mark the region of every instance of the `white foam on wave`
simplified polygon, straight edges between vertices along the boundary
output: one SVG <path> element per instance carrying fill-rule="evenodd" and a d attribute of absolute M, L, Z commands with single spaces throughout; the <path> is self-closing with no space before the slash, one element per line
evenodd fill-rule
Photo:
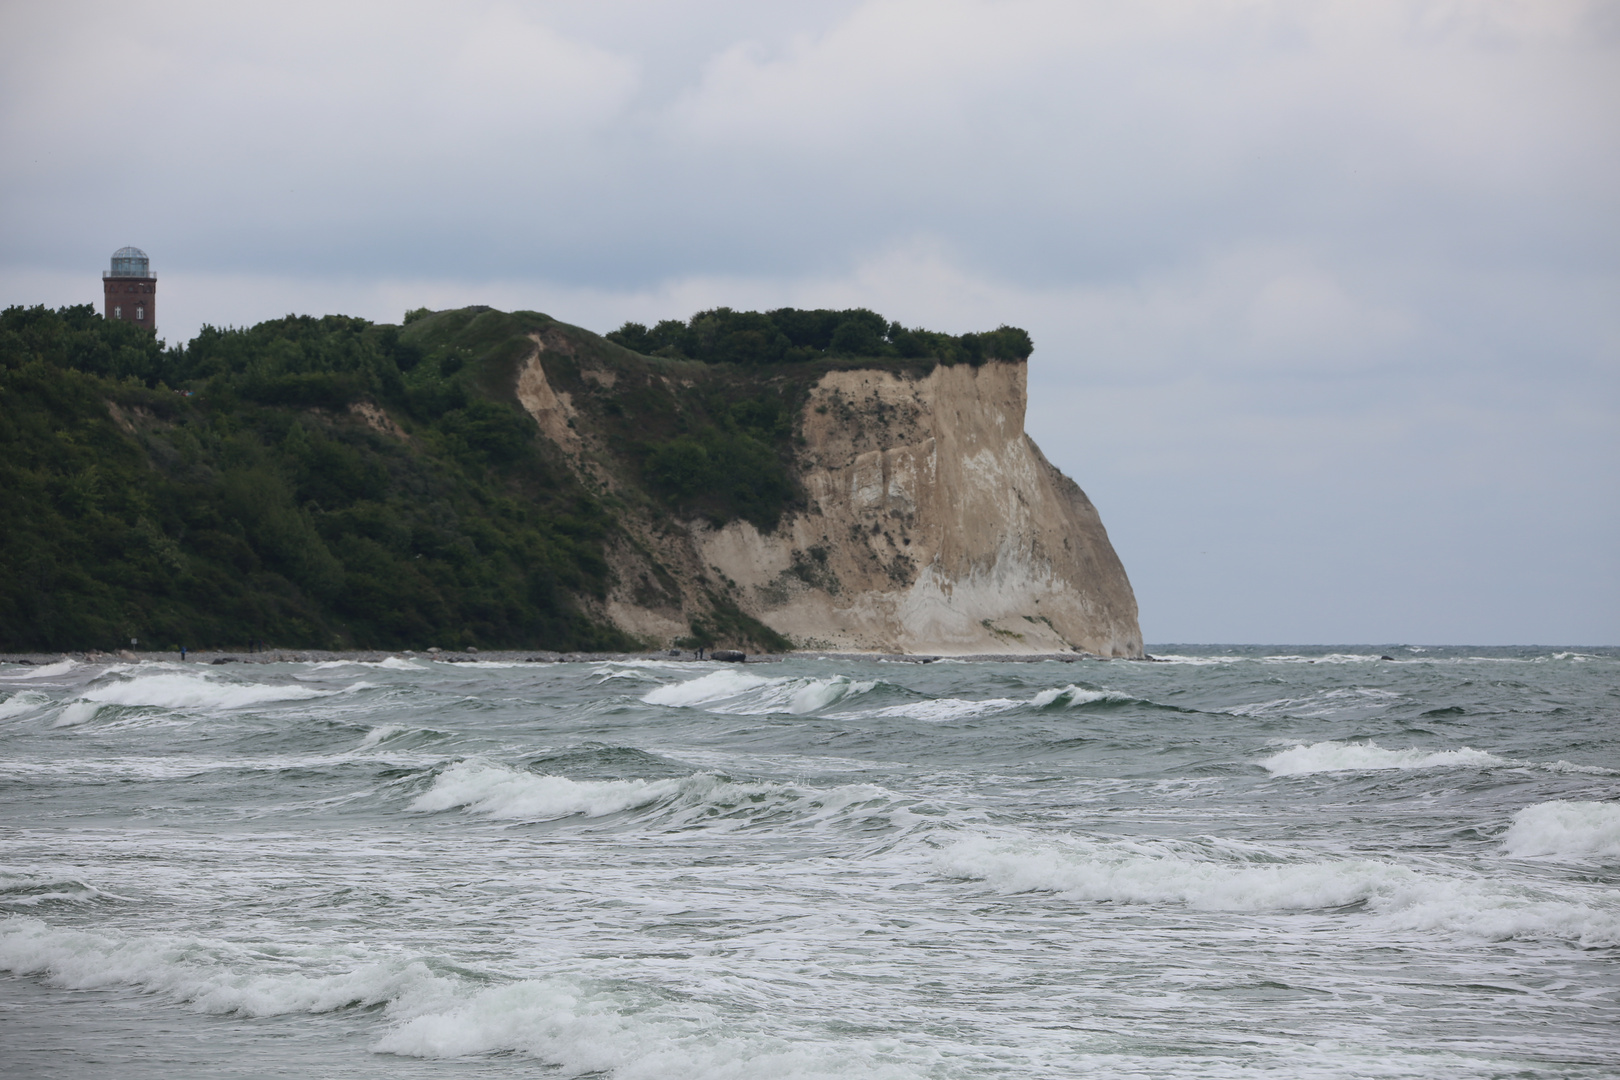
<path fill-rule="evenodd" d="M 1491 754 L 1467 747 L 1440 751 L 1415 748 L 1400 750 L 1385 749 L 1370 740 L 1366 742 L 1321 742 L 1306 746 L 1301 744 L 1263 759 L 1258 763 L 1274 776 L 1291 776 L 1338 772 L 1427 769 L 1449 767 L 1485 767 L 1509 765 L 1508 761 Z"/>
<path fill-rule="evenodd" d="M 1065 687 L 1045 690 L 1038 693 L 1028 703 L 1040 708 L 1056 705 L 1075 707 L 1100 702 L 1116 703 L 1121 704 L 1135 702 L 1141 700 L 1128 695 L 1106 690 L 1094 690 L 1071 684 Z"/>
<path fill-rule="evenodd" d="M 682 682 L 663 685 L 643 694 L 640 699 L 644 703 L 677 707 L 700 708 L 717 714 L 760 715 L 782 712 L 804 715 L 819 712 L 842 701 L 867 693 L 877 686 L 876 681 L 856 681 L 841 675 L 828 678 L 791 677 L 764 677 L 733 669 L 724 669 Z"/>
<path fill-rule="evenodd" d="M 929 1074 L 895 1060 L 913 1055 L 900 1040 L 846 1039 L 836 1045 L 788 1040 L 755 1031 L 730 1029 L 711 1006 L 684 999 L 671 1000 L 650 990 L 611 988 L 566 973 L 491 986 L 457 975 L 439 975 L 422 959 L 372 954 L 360 946 L 303 946 L 269 942 L 249 944 L 200 937 L 59 929 L 32 917 L 0 920 L 0 969 L 74 989 L 134 987 L 209 1013 L 258 1017 L 330 1013 L 341 1009 L 379 1006 L 392 1027 L 373 1047 L 376 1052 L 425 1058 L 452 1058 L 503 1052 L 526 1054 L 570 1075 L 609 1074 L 616 1080 L 768 1080 L 827 1080 L 854 1075 L 885 1080 L 913 1080 Z"/>
<path fill-rule="evenodd" d="M 362 750 L 372 748 L 389 738 L 409 730 L 405 725 L 397 724 L 386 724 L 370 729 L 366 734 L 357 748 Z"/>
<path fill-rule="evenodd" d="M 51 698 L 43 693 L 28 691 L 20 691 L 0 703 L 0 719 L 5 719 L 35 712 L 51 703 Z"/>
<path fill-rule="evenodd" d="M 903 717 L 937 723 L 949 722 L 1008 711 L 1029 704 L 1024 700 L 1001 698 L 980 700 L 945 698 L 941 699 L 928 699 L 896 705 L 859 713 L 858 717 Z"/>
<path fill-rule="evenodd" d="M 1154 662 L 1199 666 L 1206 666 L 1250 662 L 1255 659 L 1251 657 L 1217 656 L 1198 656 L 1182 654 L 1165 654 L 1153 653 L 1152 657 Z"/>
<path fill-rule="evenodd" d="M 27 908 L 55 902 L 69 902 L 80 903 L 100 899 L 124 900 L 128 899 L 96 888 L 77 877 L 54 871 L 23 870 L 14 868 L 0 868 L 0 908 Z"/>
<path fill-rule="evenodd" d="M 51 664 L 30 669 L 19 673 L 0 676 L 0 679 L 11 681 L 51 677 L 67 673 L 79 665 L 69 657 Z"/>
<path fill-rule="evenodd" d="M 577 781 L 561 776 L 536 774 L 476 761 L 462 761 L 451 766 L 436 776 L 432 787 L 409 804 L 412 811 L 433 812 L 459 808 L 497 819 L 545 820 L 575 815 L 595 817 L 643 806 L 679 792 L 681 780 L 648 781 L 641 779 L 597 781 Z"/>
<path fill-rule="evenodd" d="M 1279 654 L 1259 656 L 1203 656 L 1183 654 L 1170 654 L 1152 653 L 1153 661 L 1193 665 L 1209 665 L 1253 662 L 1279 664 L 1283 663 L 1294 664 L 1320 663 L 1325 664 L 1354 664 L 1382 661 L 1382 654 L 1330 654 L 1315 656 L 1300 654 Z"/>
<path fill-rule="evenodd" d="M 658 681 L 658 676 L 654 671 L 639 667 L 622 666 L 610 666 L 604 665 L 593 669 L 592 674 L 598 677 L 600 682 L 605 682 L 616 679 L 628 679 L 638 681 Z"/>
<path fill-rule="evenodd" d="M 221 940 L 175 935 L 142 935 L 59 929 L 32 917 L 13 917 L 0 922 L 0 970 L 45 977 L 50 984 L 79 990 L 131 986 L 183 1001 L 203 1012 L 260 1016 L 327 1012 L 350 1006 L 364 1006 L 413 1000 L 428 1008 L 444 1005 L 454 988 L 419 962 L 355 963 L 361 956 L 353 949 L 276 946 L 273 950 L 252 949 Z"/>
<path fill-rule="evenodd" d="M 1009 840 L 979 836 L 964 839 L 938 853 L 935 866 L 944 876 L 981 881 L 1002 894 L 1047 892 L 1070 900 L 1150 905 L 1172 904 L 1203 911 L 1274 912 L 1319 910 L 1361 905 L 1378 920 L 1396 928 L 1455 933 L 1489 940 L 1528 939 L 1569 941 L 1593 948 L 1620 945 L 1620 903 L 1602 906 L 1494 884 L 1484 879 L 1445 877 L 1378 860 L 1323 860 L 1262 863 L 1191 857 L 1144 841 Z"/>
<path fill-rule="evenodd" d="M 1538 766 L 1552 772 L 1585 775 L 1615 776 L 1620 775 L 1620 770 L 1598 766 L 1573 763 L 1562 759 L 1554 762 Z"/>
<path fill-rule="evenodd" d="M 1557 800 L 1535 804 L 1518 812 L 1503 839 L 1504 850 L 1511 855 L 1520 857 L 1549 856 L 1606 861 L 1620 860 L 1620 802 L 1572 801 Z"/>
<path fill-rule="evenodd" d="M 373 684 L 358 682 L 338 691 L 321 690 L 297 685 L 224 682 L 207 677 L 177 672 L 163 672 L 126 679 L 85 690 L 65 708 L 54 724 L 59 727 L 75 726 L 93 719 L 98 709 L 105 705 L 141 706 L 177 710 L 203 709 L 218 710 L 235 709 L 270 703 L 312 699 L 369 688 Z"/>
<path fill-rule="evenodd" d="M 844 815 L 884 818 L 896 825 L 913 820 L 891 791 L 869 784 L 852 784 L 823 789 L 761 781 L 736 781 L 709 772 L 668 779 L 580 780 L 549 774 L 537 774 L 488 762 L 462 761 L 451 766 L 435 777 L 433 786 L 408 805 L 415 812 L 436 812 L 458 808 L 491 819 L 538 821 L 574 816 L 599 817 L 663 803 L 669 826 L 700 824 L 707 828 L 744 827 L 757 820 L 788 815 L 804 824 Z"/>
<path fill-rule="evenodd" d="M 1415 876 L 1412 871 L 1379 862 L 1235 864 L 1196 860 L 1157 851 L 1150 842 L 1010 841 L 971 836 L 941 851 L 936 865 L 947 876 L 984 881 L 1001 893 L 1052 892 L 1071 899 L 1141 904 L 1180 904 L 1203 910 L 1262 911 L 1337 907 L 1364 901 L 1382 885 L 1406 883 Z"/>
<path fill-rule="evenodd" d="M 1318 656 L 1287 654 L 1260 657 L 1261 662 L 1274 663 L 1310 663 L 1333 664 L 1351 664 L 1377 662 L 1381 659 L 1381 654 L 1330 654 Z"/>
<path fill-rule="evenodd" d="M 706 1004 L 688 1000 L 674 1007 L 648 995 L 601 989 L 564 977 L 528 980 L 481 990 L 456 1009 L 415 1016 L 381 1039 L 373 1048 L 379 1052 L 426 1058 L 452 1058 L 516 1051 L 546 1062 L 567 1076 L 598 1075 L 619 1080 L 837 1080 L 853 1076 L 879 1080 L 918 1080 L 935 1072 L 924 1063 L 933 1056 L 898 1039 L 843 1038 L 830 1043 L 733 1030 Z"/>
<path fill-rule="evenodd" d="M 1335 688 L 1302 698 L 1284 698 L 1261 702 L 1243 704 L 1218 710 L 1227 714 L 1260 718 L 1275 714 L 1308 717 L 1326 717 L 1352 710 L 1375 708 L 1402 697 L 1400 693 L 1379 688 L 1365 687 Z"/>
<path fill-rule="evenodd" d="M 390 670 L 421 671 L 427 670 L 425 665 L 397 656 L 390 656 L 378 661 L 367 661 L 346 659 L 308 663 L 303 666 L 310 671 L 317 671 L 348 667 L 366 667 Z"/>
<path fill-rule="evenodd" d="M 1077 707 L 1099 702 L 1128 703 L 1141 700 L 1115 691 L 1089 689 L 1071 684 L 1064 687 L 1042 690 L 1029 699 L 996 698 L 986 699 L 959 699 L 953 698 L 927 699 L 851 714 L 851 718 L 902 717 L 936 723 L 943 723 L 1002 713 L 1023 707 L 1048 708 L 1056 706 Z"/>

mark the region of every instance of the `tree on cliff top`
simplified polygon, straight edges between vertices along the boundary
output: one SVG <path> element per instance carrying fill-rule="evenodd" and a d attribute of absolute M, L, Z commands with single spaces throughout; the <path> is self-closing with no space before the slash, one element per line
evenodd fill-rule
<path fill-rule="evenodd" d="M 664 319 L 651 328 L 630 321 L 605 337 L 636 352 L 716 363 L 751 365 L 803 362 L 833 357 L 927 359 L 947 364 L 966 363 L 977 365 L 988 360 L 1024 361 L 1034 349 L 1027 331 L 1006 325 L 985 333 L 954 335 L 903 326 L 865 308 L 839 310 L 782 308 L 767 312 L 743 311 L 722 307 L 696 313 L 686 323 Z"/>

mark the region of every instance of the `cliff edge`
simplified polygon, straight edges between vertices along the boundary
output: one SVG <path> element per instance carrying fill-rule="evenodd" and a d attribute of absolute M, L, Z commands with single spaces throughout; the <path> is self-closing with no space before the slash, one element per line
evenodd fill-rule
<path fill-rule="evenodd" d="M 599 613 L 623 631 L 663 645 L 680 638 L 705 607 L 733 608 L 804 648 L 941 655 L 1082 652 L 1107 657 L 1140 658 L 1143 651 L 1133 590 L 1094 507 L 1079 487 L 1050 464 L 1024 430 L 1027 364 L 995 360 L 917 368 L 854 367 L 800 375 L 792 426 L 792 474 L 801 497 L 773 523 L 675 518 L 635 510 L 616 440 L 592 422 L 592 412 L 624 407 L 643 393 L 640 377 L 560 326 L 532 335 L 533 348 L 515 370 L 513 389 L 518 399 L 583 480 L 626 501 L 624 541 L 609 552 L 616 579 Z M 691 387 L 702 381 L 701 373 L 653 370 L 645 381 Z M 598 399 L 612 395 L 595 410 L 575 396 Z"/>

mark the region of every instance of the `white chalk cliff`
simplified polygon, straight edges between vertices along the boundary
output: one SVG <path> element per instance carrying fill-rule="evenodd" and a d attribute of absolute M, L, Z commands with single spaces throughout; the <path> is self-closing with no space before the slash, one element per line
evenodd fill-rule
<path fill-rule="evenodd" d="M 742 520 L 716 530 L 699 521 L 674 531 L 631 517 L 629 541 L 612 556 L 618 584 L 600 611 L 625 631 L 665 643 L 688 631 L 686 615 L 714 590 L 803 648 L 944 655 L 1082 652 L 1108 657 L 1143 656 L 1135 596 L 1095 508 L 1077 485 L 1052 466 L 1025 433 L 1026 364 L 939 365 L 923 377 L 876 369 L 829 372 L 813 387 L 798 422 L 798 472 L 807 503 L 767 533 Z M 548 342 L 537 337 L 538 351 L 518 369 L 518 398 L 583 475 L 611 489 L 609 472 L 594 465 L 588 436 L 570 426 L 571 404 L 547 384 L 542 361 Z"/>

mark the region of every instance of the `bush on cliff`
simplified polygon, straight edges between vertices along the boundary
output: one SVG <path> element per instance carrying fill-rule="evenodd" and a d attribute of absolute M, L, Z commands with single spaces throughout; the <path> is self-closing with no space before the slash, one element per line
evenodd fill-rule
<path fill-rule="evenodd" d="M 991 332 L 956 336 L 919 329 L 908 329 L 866 309 L 831 310 L 782 308 L 767 312 L 742 312 L 722 307 L 696 313 L 686 322 L 663 320 L 651 328 L 631 321 L 605 336 L 616 343 L 642 354 L 686 358 L 705 362 L 756 365 L 802 362 L 833 357 L 929 359 L 948 364 L 962 363 L 979 364 L 991 359 L 1023 362 L 1034 349 L 1025 330 L 1005 325 Z"/>

